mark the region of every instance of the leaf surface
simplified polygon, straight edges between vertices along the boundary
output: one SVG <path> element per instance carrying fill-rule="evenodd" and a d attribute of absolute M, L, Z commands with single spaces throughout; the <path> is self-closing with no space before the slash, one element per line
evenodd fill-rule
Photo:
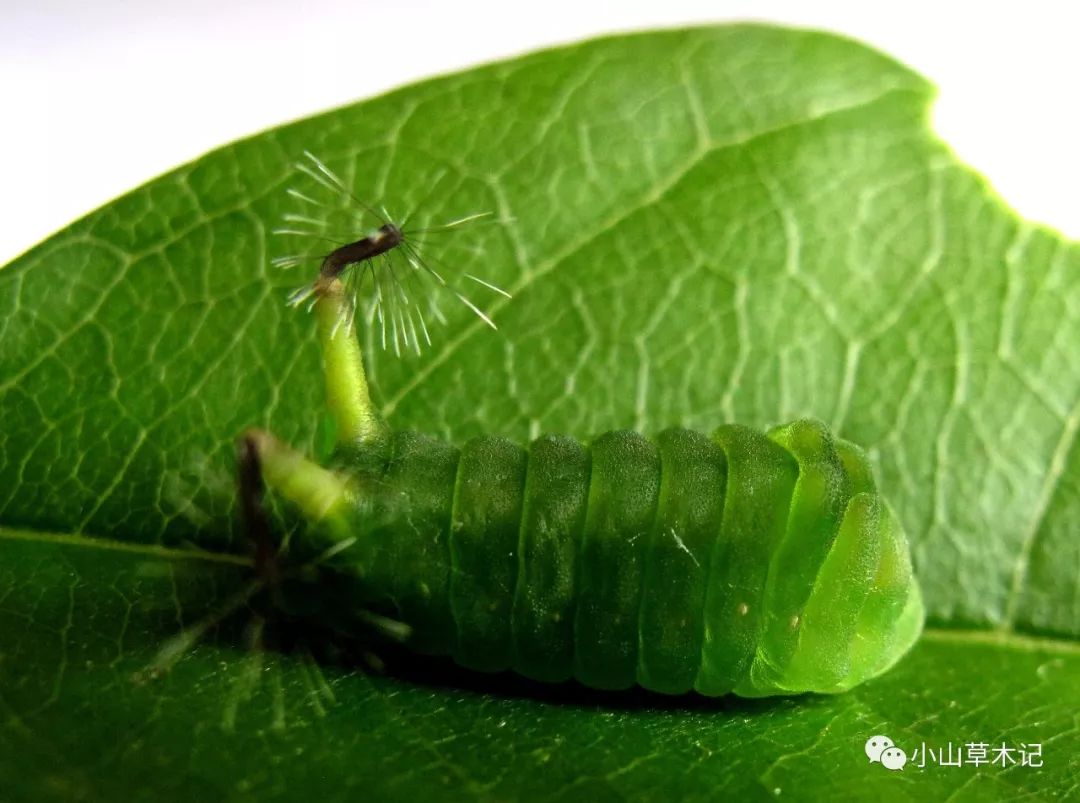
<path fill-rule="evenodd" d="M 1051 232 L 1020 220 L 927 129 L 932 89 L 921 77 L 857 43 L 822 34 L 748 25 L 617 37 L 549 51 L 420 84 L 229 145 L 117 199 L 0 270 L 0 789 L 13 799 L 296 799 L 480 799 L 714 799 L 722 793 L 829 800 L 856 794 L 908 798 L 1069 797 L 1080 771 L 1080 447 L 1080 250 Z M 428 251 L 441 261 L 510 289 L 513 301 L 480 298 L 501 327 L 496 334 L 459 308 L 422 358 L 398 359 L 370 345 L 367 354 L 375 392 L 393 424 L 461 440 L 484 431 L 525 439 L 544 430 L 587 436 L 622 426 L 653 432 L 674 423 L 707 430 L 726 420 L 760 426 L 811 414 L 870 450 L 884 491 L 909 532 L 932 627 L 910 656 L 888 675 L 840 697 L 756 702 L 605 694 L 466 673 L 418 659 L 382 676 L 342 663 L 247 649 L 252 614 L 223 615 L 251 580 L 234 520 L 231 441 L 247 425 L 263 426 L 310 452 L 320 423 L 323 390 L 311 319 L 284 306 L 286 291 L 308 278 L 270 269 L 292 161 L 310 149 L 368 198 L 400 212 L 423 200 L 433 220 L 492 209 L 503 223 L 458 234 Z M 975 742 L 1042 745 L 1044 766 L 868 767 L 862 742 L 881 732 L 909 751 Z"/>

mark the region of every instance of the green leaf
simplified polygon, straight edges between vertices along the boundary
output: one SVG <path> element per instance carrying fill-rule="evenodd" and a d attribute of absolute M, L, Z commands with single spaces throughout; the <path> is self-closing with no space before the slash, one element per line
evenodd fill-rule
<path fill-rule="evenodd" d="M 42 243 L 0 273 L 0 796 L 18 800 L 703 799 L 730 794 L 793 799 L 1069 797 L 1080 771 L 1080 445 L 1080 249 L 1017 217 L 927 129 L 931 86 L 894 62 L 855 43 L 816 33 L 738 26 L 618 37 L 550 51 L 421 84 L 230 145 L 132 192 Z M 263 426 L 310 452 L 320 425 L 323 389 L 311 318 L 284 307 L 286 291 L 306 278 L 269 269 L 292 161 L 308 148 L 352 181 L 358 194 L 400 211 L 424 199 L 433 174 L 447 170 L 449 190 L 426 201 L 434 217 L 491 209 L 508 222 L 449 241 L 443 260 L 512 290 L 513 301 L 490 303 L 498 334 L 456 309 L 424 358 L 399 359 L 368 349 L 373 386 L 393 424 L 460 439 L 487 430 L 523 439 L 540 430 L 587 435 L 623 426 L 652 431 L 677 423 L 707 430 L 728 419 L 757 426 L 811 414 L 870 450 L 886 493 L 909 532 L 930 616 L 928 634 L 892 673 L 841 696 L 751 702 L 601 693 L 457 671 L 442 663 L 398 657 L 385 676 L 358 667 L 363 662 L 249 648 L 258 620 L 242 603 L 251 578 L 233 522 L 232 440 L 247 425 Z M 1041 745 L 1043 766 L 913 766 L 892 774 L 863 755 L 864 740 L 881 732 L 909 751 L 966 743 Z"/>

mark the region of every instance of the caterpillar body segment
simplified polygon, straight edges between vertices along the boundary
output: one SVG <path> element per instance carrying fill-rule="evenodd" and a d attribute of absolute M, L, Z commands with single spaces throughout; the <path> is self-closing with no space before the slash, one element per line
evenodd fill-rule
<path fill-rule="evenodd" d="M 665 430 L 653 440 L 628 430 L 605 433 L 587 446 L 561 436 L 544 436 L 526 447 L 489 435 L 457 447 L 414 432 L 392 432 L 382 468 L 364 467 L 349 524 L 357 543 L 334 558 L 333 570 L 361 576 L 366 598 L 349 602 L 373 607 L 411 627 L 410 646 L 423 653 L 450 655 L 463 666 L 488 672 L 508 669 L 546 682 L 570 679 L 600 689 L 624 689 L 636 684 L 658 692 L 755 695 L 842 691 L 883 671 L 906 651 L 921 628 L 922 608 L 901 529 L 868 480 L 870 471 L 857 447 L 833 439 L 819 421 L 799 420 L 765 433 L 730 424 L 709 435 L 682 429 Z"/>
<path fill-rule="evenodd" d="M 338 448 L 327 469 L 312 463 L 263 432 L 251 431 L 243 438 L 241 484 L 247 512 L 257 508 L 257 475 L 316 524 L 305 544 L 290 543 L 291 554 L 314 557 L 334 580 L 311 589 L 327 612 L 351 611 L 407 627 L 407 644 L 418 653 L 447 655 L 472 670 L 516 672 L 543 681 L 577 680 L 597 689 L 624 689 L 636 684 L 661 693 L 747 696 L 841 692 L 888 669 L 911 647 L 921 631 L 924 613 L 903 531 L 876 489 L 870 463 L 858 446 L 833 437 L 821 422 L 804 418 L 763 432 L 728 423 L 707 434 L 678 428 L 650 437 L 631 431 L 608 431 L 585 444 L 567 436 L 545 435 L 524 446 L 497 436 L 483 436 L 458 446 L 418 432 L 392 430 L 370 399 L 360 350 L 352 326 L 353 294 L 335 273 L 321 276 L 312 291 Z"/>

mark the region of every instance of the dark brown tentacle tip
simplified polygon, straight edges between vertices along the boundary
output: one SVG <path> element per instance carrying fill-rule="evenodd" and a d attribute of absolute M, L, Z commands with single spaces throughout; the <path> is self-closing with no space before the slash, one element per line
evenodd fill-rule
<path fill-rule="evenodd" d="M 254 547 L 256 573 L 271 585 L 275 585 L 280 576 L 277 558 L 278 552 L 271 535 L 270 525 L 263 502 L 265 491 L 262 475 L 261 456 L 261 447 L 270 436 L 264 431 L 257 429 L 249 429 L 237 440 L 238 483 L 243 519 L 248 539 Z"/>

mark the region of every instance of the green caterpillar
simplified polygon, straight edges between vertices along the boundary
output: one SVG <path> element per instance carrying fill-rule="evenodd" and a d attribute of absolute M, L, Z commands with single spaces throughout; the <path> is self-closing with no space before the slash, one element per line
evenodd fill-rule
<path fill-rule="evenodd" d="M 310 462 L 263 431 L 251 430 L 241 440 L 241 483 L 247 514 L 264 545 L 268 541 L 257 504 L 262 482 L 293 503 L 317 526 L 301 554 L 322 554 L 321 566 L 350 581 L 346 598 L 327 601 L 329 607 L 378 611 L 408 626 L 407 644 L 418 653 L 449 655 L 465 667 L 486 671 L 511 670 L 541 681 L 577 680 L 597 689 L 625 689 L 636 684 L 656 692 L 746 696 L 840 692 L 888 670 L 912 645 L 921 631 L 924 613 L 903 530 L 877 491 L 868 458 L 856 445 L 832 437 L 821 422 L 800 419 L 764 433 L 728 424 L 709 434 L 671 428 L 651 439 L 630 431 L 607 432 L 588 443 L 550 434 L 524 446 L 490 435 L 456 446 L 423 434 L 389 429 L 370 400 L 361 354 L 351 323 L 354 305 L 340 276 L 353 263 L 365 264 L 401 244 L 401 231 L 388 222 L 368 236 L 325 256 L 319 278 L 302 296 L 314 297 L 330 405 L 340 441 L 329 468 Z"/>

